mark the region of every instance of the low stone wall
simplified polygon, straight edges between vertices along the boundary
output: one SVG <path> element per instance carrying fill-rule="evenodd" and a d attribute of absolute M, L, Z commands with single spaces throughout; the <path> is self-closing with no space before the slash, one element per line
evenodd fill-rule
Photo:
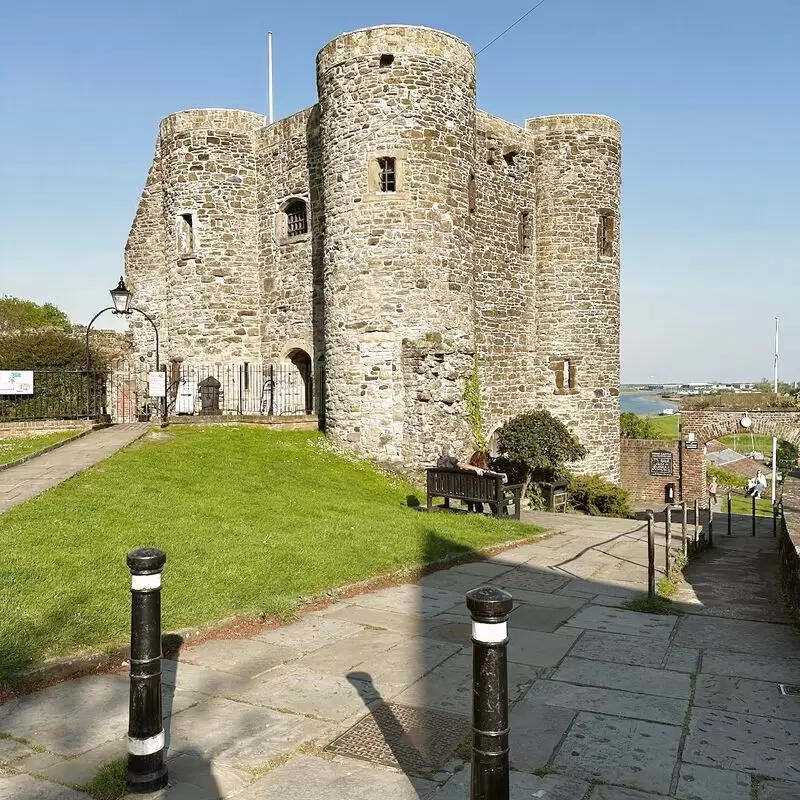
<path fill-rule="evenodd" d="M 781 580 L 783 593 L 791 613 L 796 619 L 800 619 L 800 478 L 789 478 L 784 482 L 783 495 L 783 515 L 779 522 L 779 549 Z"/>
<path fill-rule="evenodd" d="M 14 421 L 0 421 L 0 437 L 25 436 L 37 433 L 46 433 L 70 430 L 89 430 L 96 424 L 95 420 L 83 419 L 81 420 L 36 420 Z"/>
<path fill-rule="evenodd" d="M 639 505 L 647 503 L 665 504 L 665 487 L 670 483 L 675 484 L 675 500 L 685 499 L 691 501 L 698 499 L 703 500 L 706 494 L 705 448 L 701 445 L 695 450 L 681 450 L 679 441 L 622 438 L 620 450 L 620 485 L 630 492 L 634 504 Z M 672 474 L 667 476 L 651 475 L 651 457 L 653 453 L 671 453 L 673 467 Z"/>
<path fill-rule="evenodd" d="M 279 430 L 318 430 L 319 423 L 316 415 L 307 415 L 287 417 L 277 416 L 217 415 L 198 415 L 190 416 L 170 416 L 167 421 L 167 425 L 227 425 L 250 424 L 259 425 Z"/>

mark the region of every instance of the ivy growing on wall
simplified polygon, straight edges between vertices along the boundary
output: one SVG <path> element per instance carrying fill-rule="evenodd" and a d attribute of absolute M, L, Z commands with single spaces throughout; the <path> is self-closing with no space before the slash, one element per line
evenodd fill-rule
<path fill-rule="evenodd" d="M 467 408 L 468 421 L 477 449 L 483 451 L 487 450 L 487 443 L 483 433 L 483 425 L 480 384 L 477 355 L 474 354 L 472 372 L 465 382 L 464 395 Z"/>

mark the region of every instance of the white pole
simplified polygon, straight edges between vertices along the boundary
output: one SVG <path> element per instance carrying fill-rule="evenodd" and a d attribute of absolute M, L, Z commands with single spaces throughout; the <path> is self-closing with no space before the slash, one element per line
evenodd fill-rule
<path fill-rule="evenodd" d="M 268 124 L 272 124 L 274 120 L 273 111 L 273 89 L 272 66 L 272 33 L 270 30 L 268 33 Z"/>
<path fill-rule="evenodd" d="M 776 485 L 777 467 L 776 463 L 777 455 L 777 437 L 772 437 L 772 479 L 771 498 L 774 506 L 776 499 Z M 779 317 L 775 316 L 775 337 L 774 360 L 774 393 L 778 394 L 778 360 L 779 328 Z"/>

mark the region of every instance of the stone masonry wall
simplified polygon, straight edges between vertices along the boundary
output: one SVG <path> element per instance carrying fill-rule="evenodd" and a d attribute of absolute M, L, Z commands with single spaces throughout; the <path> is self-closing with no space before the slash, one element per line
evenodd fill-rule
<path fill-rule="evenodd" d="M 534 134 L 537 199 L 536 240 L 536 339 L 537 389 L 539 402 L 565 421 L 589 451 L 587 458 L 575 466 L 576 471 L 599 474 L 613 482 L 619 479 L 619 327 L 620 323 L 619 212 L 621 158 L 619 123 L 605 116 L 567 115 L 529 119 L 525 125 Z M 601 256 L 598 231 L 601 215 L 613 220 L 612 254 Z M 558 380 L 560 366 L 566 362 L 574 369 L 574 381 Z"/>
<path fill-rule="evenodd" d="M 751 432 L 758 435 L 774 436 L 800 446 L 800 411 L 755 411 L 751 412 L 718 410 L 705 410 L 699 411 L 681 410 L 681 428 L 684 436 L 693 432 L 699 442 L 704 443 L 712 439 L 731 434 Z M 740 421 L 746 414 L 752 421 L 750 428 L 741 427 Z"/>
<path fill-rule="evenodd" d="M 355 450 L 386 459 L 434 458 L 452 419 L 448 405 L 429 401 L 424 413 L 438 434 L 427 439 L 413 421 L 418 414 L 407 406 L 402 340 L 418 341 L 433 333 L 451 342 L 461 356 L 473 355 L 472 269 L 469 260 L 471 230 L 468 199 L 475 137 L 475 95 L 474 62 L 470 48 L 458 38 L 429 29 L 388 26 L 343 35 L 321 50 L 317 59 L 326 235 L 324 248 L 325 310 L 326 427 L 329 433 Z M 382 193 L 376 180 L 378 157 L 394 157 L 397 169 L 397 191 Z M 466 416 L 458 419 L 460 446 L 469 439 Z"/>
<path fill-rule="evenodd" d="M 510 418 L 533 408 L 535 401 L 536 309 L 535 286 L 535 254 L 536 200 L 532 133 L 480 110 L 477 114 L 475 240 L 473 250 L 476 343 L 483 409 L 484 435 L 488 439 L 493 431 Z"/>
<path fill-rule="evenodd" d="M 167 259 L 169 357 L 203 364 L 260 361 L 261 341 L 257 230 L 256 165 L 252 134 L 265 123 L 263 116 L 247 112 L 206 110 L 182 112 L 167 118 L 161 125 L 162 172 L 164 181 L 164 223 L 167 240 Z M 177 227 L 179 214 L 191 214 L 194 218 L 194 245 L 192 257 L 180 257 Z"/>

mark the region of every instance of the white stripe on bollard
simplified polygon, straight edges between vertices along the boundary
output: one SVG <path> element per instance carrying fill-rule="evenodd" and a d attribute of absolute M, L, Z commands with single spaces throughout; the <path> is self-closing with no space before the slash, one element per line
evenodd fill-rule
<path fill-rule="evenodd" d="M 157 589 L 161 587 L 161 573 L 157 573 L 153 574 L 146 574 L 142 575 L 132 574 L 132 590 L 138 590 Z"/>
<path fill-rule="evenodd" d="M 489 644 L 495 644 L 503 642 L 507 637 L 507 622 L 491 623 L 484 623 L 472 621 L 472 638 L 476 641 Z"/>
<path fill-rule="evenodd" d="M 154 736 L 145 739 L 141 739 L 128 736 L 128 754 L 139 756 L 144 756 L 153 754 L 164 748 L 165 742 L 165 734 L 163 730 Z"/>

